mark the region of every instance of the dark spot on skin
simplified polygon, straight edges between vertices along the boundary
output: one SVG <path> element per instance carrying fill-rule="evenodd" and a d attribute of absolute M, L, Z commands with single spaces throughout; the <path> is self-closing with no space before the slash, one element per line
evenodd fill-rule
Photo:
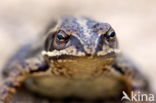
<path fill-rule="evenodd" d="M 63 72 L 59 72 L 60 76 L 65 76 L 65 74 Z"/>
<path fill-rule="evenodd" d="M 101 69 L 104 71 L 108 71 L 109 70 L 105 68 Z"/>
<path fill-rule="evenodd" d="M 27 62 L 23 62 L 21 63 L 20 63 L 22 68 L 24 68 L 28 66 L 29 64 Z"/>
<path fill-rule="evenodd" d="M 6 85 L 8 87 L 13 88 L 17 88 L 18 86 L 18 85 L 12 82 L 8 81 L 9 82 L 5 82 L 4 85 Z"/>
<path fill-rule="evenodd" d="M 4 90 L 0 92 L 2 95 L 8 94 L 8 90 Z"/>
<path fill-rule="evenodd" d="M 8 71 L 4 71 L 3 69 L 2 74 L 3 78 L 5 78 L 9 76 L 9 75 Z"/>
<path fill-rule="evenodd" d="M 94 27 L 92 28 L 94 33 L 95 31 L 98 35 L 98 32 L 104 30 L 104 28 L 99 24 L 101 23 L 97 23 L 93 26 Z"/>
<path fill-rule="evenodd" d="M 115 64 L 114 63 L 113 68 L 118 71 L 123 75 L 126 73 L 121 69 L 123 68 L 121 68 Z"/>
<path fill-rule="evenodd" d="M 56 73 L 52 70 L 51 73 L 54 74 Z"/>
<path fill-rule="evenodd" d="M 44 71 L 48 70 L 49 66 L 48 64 L 42 64 L 42 66 L 41 64 L 37 70 L 33 70 L 29 69 L 31 70 L 30 73 L 40 72 L 44 72 Z"/>
<path fill-rule="evenodd" d="M 57 69 L 61 70 L 63 68 L 61 67 L 57 67 Z"/>
<path fill-rule="evenodd" d="M 91 54 L 86 53 L 86 56 L 91 56 Z"/>
<path fill-rule="evenodd" d="M 3 94 L 1 96 L 3 97 L 3 95 L 5 96 L 9 94 L 9 95 L 13 95 L 15 93 L 12 91 L 8 88 L 9 89 L 5 89 L 1 91 L 0 90 L 0 94 Z M 0 100 L 1 100 L 1 99 L 0 98 Z"/>

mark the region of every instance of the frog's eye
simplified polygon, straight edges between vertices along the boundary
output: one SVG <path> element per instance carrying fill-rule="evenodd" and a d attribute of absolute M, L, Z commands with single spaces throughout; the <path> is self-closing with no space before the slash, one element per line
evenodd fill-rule
<path fill-rule="evenodd" d="M 112 38 L 115 37 L 116 33 L 113 31 L 112 31 L 108 33 L 108 37 L 111 37 L 109 38 L 113 37 Z"/>
<path fill-rule="evenodd" d="M 56 50 L 60 50 L 64 48 L 65 48 L 69 40 L 70 35 L 61 30 L 57 32 L 56 32 L 54 41 L 53 42 L 53 48 L 58 49 Z"/>
<path fill-rule="evenodd" d="M 57 36 L 58 41 L 59 40 L 64 40 L 65 38 L 63 35 L 59 34 Z"/>
<path fill-rule="evenodd" d="M 61 42 L 62 42 L 66 41 L 69 37 L 69 35 L 65 33 L 65 32 L 60 30 L 60 32 L 59 30 L 56 37 L 58 41 L 59 40 Z"/>
<path fill-rule="evenodd" d="M 111 30 L 111 32 L 110 30 L 107 34 L 107 38 L 112 39 L 116 36 L 116 33 L 115 32 Z"/>

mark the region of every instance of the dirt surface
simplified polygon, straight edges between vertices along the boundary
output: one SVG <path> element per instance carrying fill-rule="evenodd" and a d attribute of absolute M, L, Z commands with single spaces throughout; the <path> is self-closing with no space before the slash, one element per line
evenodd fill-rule
<path fill-rule="evenodd" d="M 152 85 L 154 91 L 156 91 L 156 75 L 155 77 L 156 69 L 156 62 L 155 64 L 156 58 L 156 28 L 155 30 L 156 24 L 156 0 L 7 0 L 3 0 L 0 4 L 0 59 L 1 57 L 0 64 L 0 70 L 4 64 L 7 60 L 15 51 L 17 49 L 24 43 L 28 42 L 42 32 L 50 20 L 57 18 L 63 15 L 81 16 L 85 16 L 93 18 L 99 21 L 106 22 L 110 23 L 117 33 L 119 40 L 121 50 L 131 58 L 134 60 L 137 65 L 141 67 L 141 71 L 147 76 Z"/>

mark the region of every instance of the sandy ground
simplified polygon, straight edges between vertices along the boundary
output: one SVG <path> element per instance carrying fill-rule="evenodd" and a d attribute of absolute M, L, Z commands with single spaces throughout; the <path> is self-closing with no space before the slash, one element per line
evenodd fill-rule
<path fill-rule="evenodd" d="M 118 36 L 121 49 L 131 58 L 142 68 L 141 70 L 150 80 L 154 90 L 156 91 L 156 78 L 155 74 L 156 72 L 156 62 L 155 64 L 156 58 L 156 28 L 155 30 L 156 24 L 156 0 L 1 0 L 0 7 L 0 59 L 1 57 L 0 64 L 0 69 L 14 51 L 26 42 L 27 42 L 39 34 L 43 30 L 45 26 L 51 19 L 59 17 L 63 15 L 86 16 L 97 19 L 96 20 L 110 23 L 116 30 Z"/>

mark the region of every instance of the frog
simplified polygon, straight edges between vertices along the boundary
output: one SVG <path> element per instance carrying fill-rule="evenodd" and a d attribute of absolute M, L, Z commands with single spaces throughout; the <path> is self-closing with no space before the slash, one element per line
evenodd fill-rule
<path fill-rule="evenodd" d="M 112 99 L 116 98 L 120 99 L 123 92 L 128 94 L 130 96 L 131 91 L 135 91 L 148 92 L 150 89 L 148 81 L 146 77 L 133 62 L 122 53 L 119 47 L 117 36 L 115 31 L 110 24 L 96 21 L 96 20 L 86 17 L 62 17 L 56 21 L 51 23 L 45 33 L 41 36 L 35 42 L 29 43 L 23 46 L 6 64 L 2 72 L 3 78 L 3 82 L 0 88 L 0 103 L 9 103 L 14 97 L 21 86 L 24 85 L 26 89 L 42 96 L 59 99 L 71 97 L 76 98 L 81 98 L 84 100 L 95 100 L 99 98 L 106 99 Z"/>

